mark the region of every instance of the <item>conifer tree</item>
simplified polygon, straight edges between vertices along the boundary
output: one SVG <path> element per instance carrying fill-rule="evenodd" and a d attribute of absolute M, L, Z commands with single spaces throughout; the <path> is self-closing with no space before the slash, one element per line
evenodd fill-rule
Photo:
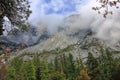
<path fill-rule="evenodd" d="M 92 53 L 90 52 L 89 51 L 88 56 L 87 63 L 88 73 L 91 77 L 91 80 L 96 80 L 95 77 L 97 76 L 98 70 L 97 72 L 98 62 L 96 58 L 95 59 Z"/>
<path fill-rule="evenodd" d="M 24 63 L 21 69 L 22 74 L 20 79 L 23 80 L 36 80 L 35 70 L 35 66 L 33 65 L 32 61 L 27 61 L 29 62 Z"/>
<path fill-rule="evenodd" d="M 6 16 L 10 21 L 12 25 L 17 27 L 22 30 L 25 30 L 28 26 L 28 24 L 26 20 L 27 20 L 30 15 L 31 12 L 29 8 L 30 8 L 29 0 L 0 0 L 0 35 L 2 35 L 3 27 L 3 25 L 2 25 L 4 21 L 4 17 Z"/>

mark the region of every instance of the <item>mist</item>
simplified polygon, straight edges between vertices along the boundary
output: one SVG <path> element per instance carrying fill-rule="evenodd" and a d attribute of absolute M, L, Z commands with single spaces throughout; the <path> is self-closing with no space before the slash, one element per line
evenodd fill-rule
<path fill-rule="evenodd" d="M 119 13 L 120 9 L 116 9 L 113 7 L 114 8 L 110 7 L 112 8 L 108 9 L 113 11 L 113 15 L 108 15 L 107 18 L 104 18 L 102 14 L 98 14 L 98 13 L 92 10 L 91 11 L 91 7 L 95 6 L 95 1 L 92 0 L 88 3 L 90 4 L 85 5 L 82 7 L 80 9 L 79 13 L 81 14 L 83 22 L 86 22 L 83 24 L 85 24 L 92 29 L 92 31 L 96 33 L 95 36 L 96 37 L 103 40 L 110 42 L 112 44 L 116 44 L 120 39 L 120 22 L 119 24 L 120 18 Z"/>
<path fill-rule="evenodd" d="M 38 9 L 35 8 L 36 3 L 38 8 L 39 6 L 40 8 L 39 4 L 40 2 L 41 1 L 37 0 L 39 2 L 33 3 L 31 10 L 32 9 L 37 9 L 35 10 L 33 10 L 33 12 L 30 17 L 29 20 L 31 24 L 32 25 L 38 28 L 46 28 L 47 30 L 50 34 L 54 34 L 57 33 L 58 28 L 61 26 L 61 27 L 65 27 L 65 24 L 66 24 L 72 29 L 70 30 L 85 29 L 89 28 L 96 34 L 93 36 L 102 40 L 107 41 L 113 44 L 117 43 L 120 39 L 120 22 L 119 24 L 120 18 L 119 13 L 120 9 L 116 9 L 111 7 L 110 9 L 113 11 L 113 15 L 108 15 L 107 18 L 104 18 L 102 14 L 98 14 L 96 11 L 92 10 L 92 7 L 101 5 L 98 3 L 96 3 L 96 0 L 88 0 L 87 2 L 81 1 L 85 4 L 80 4 L 76 6 L 76 10 L 73 12 L 65 14 L 58 14 L 54 13 L 50 14 L 45 14 L 44 11 L 45 8 L 43 8 L 40 12 L 39 9 Z M 76 18 L 74 23 L 69 23 L 71 22 L 67 23 L 63 24 L 65 18 L 69 17 L 71 15 L 76 15 L 76 14 L 80 16 Z M 46 3 L 45 5 L 47 5 Z M 35 13 L 34 11 L 36 11 Z"/>
<path fill-rule="evenodd" d="M 79 2 L 79 0 L 72 0 L 73 3 L 74 1 L 75 8 L 74 10 L 70 9 L 72 11 L 69 11 L 69 7 L 71 7 L 71 3 L 70 6 L 63 2 L 68 0 L 64 0 L 58 1 L 54 0 L 49 3 L 45 3 L 45 1 L 43 0 L 39 0 L 33 1 L 35 0 L 30 0 L 31 2 L 31 7 L 32 13 L 29 18 L 29 20 L 28 20 L 31 26 L 31 28 L 36 28 L 37 34 L 37 36 L 31 35 L 31 33 L 30 32 L 21 34 L 22 37 L 15 37 L 21 44 L 24 39 L 26 44 L 31 42 L 32 44 L 38 42 L 39 38 L 42 34 L 43 32 L 47 31 L 47 35 L 53 35 L 59 32 L 60 27 L 65 29 L 69 27 L 69 33 L 73 33 L 77 31 L 86 29 L 90 29 L 95 33 L 93 36 L 98 39 L 103 40 L 110 44 L 115 44 L 119 42 L 120 38 L 120 26 L 119 20 L 120 22 L 120 17 L 119 15 L 120 9 L 116 9 L 113 7 L 112 7 L 108 10 L 112 10 L 113 11 L 113 15 L 107 15 L 107 16 L 105 19 L 102 14 L 98 14 L 96 11 L 92 10 L 92 7 L 101 5 L 95 1 L 97 0 L 93 0 L 83 1 L 83 0 Z M 53 8 L 53 11 L 50 11 L 48 10 L 51 8 Z M 68 11 L 64 11 L 67 10 L 68 8 Z M 9 28 L 8 32 L 10 30 Z M 4 33 L 7 34 L 7 32 Z M 31 39 L 31 41 L 28 40 Z M 61 11 L 58 10 L 60 9 Z M 12 40 L 15 41 L 17 40 Z M 12 37 L 11 39 L 13 39 Z M 65 8 L 67 9 L 64 9 Z M 48 12 L 49 11 L 49 14 Z"/>
<path fill-rule="evenodd" d="M 48 29 L 46 30 L 50 33 L 48 34 L 52 34 L 51 35 L 56 33 L 60 24 L 61 24 L 64 18 L 62 15 L 59 15 L 54 14 L 50 15 L 41 15 L 43 16 L 39 15 L 38 16 L 33 18 L 33 19 L 30 20 L 30 24 L 39 30 L 42 29 Z M 38 30 L 38 32 L 39 32 L 39 31 Z"/>

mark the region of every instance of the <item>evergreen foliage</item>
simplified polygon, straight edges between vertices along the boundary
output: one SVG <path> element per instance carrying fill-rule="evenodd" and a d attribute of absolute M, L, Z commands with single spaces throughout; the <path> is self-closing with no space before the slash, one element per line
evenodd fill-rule
<path fill-rule="evenodd" d="M 3 24 L 5 15 L 10 21 L 13 26 L 15 26 L 19 27 L 19 29 L 23 30 L 27 30 L 25 29 L 29 26 L 28 25 L 26 21 L 30 15 L 31 12 L 29 8 L 30 8 L 29 1 L 30 0 L 0 0 L 0 35 L 2 35 L 3 29 Z"/>
<path fill-rule="evenodd" d="M 6 69 L 7 71 L 7 75 L 5 74 L 6 75 L 3 80 L 120 80 L 119 74 L 120 70 L 120 60 L 116 58 L 113 57 L 111 52 L 107 49 L 101 49 L 101 52 L 99 56 L 94 58 L 93 53 L 89 52 L 88 59 L 87 57 L 85 62 L 83 62 L 83 60 L 79 55 L 75 60 L 71 54 L 67 55 L 64 54 L 56 56 L 56 59 L 55 57 L 54 61 L 48 63 L 47 61 L 40 60 L 39 56 L 37 54 L 33 56 L 33 59 L 26 62 L 24 62 L 22 58 L 16 58 L 11 61 Z"/>

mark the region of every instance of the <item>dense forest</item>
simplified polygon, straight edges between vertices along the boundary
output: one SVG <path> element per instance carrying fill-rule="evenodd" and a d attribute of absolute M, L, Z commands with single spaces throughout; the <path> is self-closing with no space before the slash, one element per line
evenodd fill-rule
<path fill-rule="evenodd" d="M 113 53 L 111 53 L 107 48 L 106 50 L 102 49 L 101 48 L 101 53 L 99 57 L 94 57 L 93 54 L 89 52 L 88 54 L 89 54 L 87 58 L 81 58 L 81 56 L 80 55 L 74 59 L 73 56 L 74 55 L 68 54 L 70 55 L 63 54 L 56 56 L 54 60 L 49 62 L 46 60 L 41 60 L 38 55 L 38 53 L 33 53 L 35 54 L 31 60 L 25 61 L 20 56 L 15 58 L 9 62 L 8 61 L 7 65 L 3 64 L 0 65 L 0 80 L 120 80 L 120 73 L 119 75 L 120 69 L 120 59 L 116 58 L 113 57 Z"/>

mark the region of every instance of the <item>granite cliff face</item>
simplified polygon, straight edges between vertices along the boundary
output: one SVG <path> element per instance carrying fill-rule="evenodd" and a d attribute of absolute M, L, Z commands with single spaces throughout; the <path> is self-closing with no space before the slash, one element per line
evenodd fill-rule
<path fill-rule="evenodd" d="M 119 53 L 120 47 L 119 42 L 113 45 L 114 44 L 110 44 L 110 42 L 105 40 L 100 39 L 95 36 L 95 30 L 94 32 L 91 28 L 85 27 L 82 26 L 84 25 L 78 25 L 79 22 L 81 18 L 80 19 L 80 15 L 76 14 L 78 15 L 72 15 L 65 18 L 62 23 L 58 26 L 57 31 L 56 33 L 52 34 L 50 34 L 46 27 L 44 27 L 40 29 L 32 29 L 28 32 L 24 33 L 17 31 L 18 34 L 14 34 L 12 33 L 9 35 L 5 37 L 5 36 L 0 37 L 0 42 L 7 44 L 10 44 L 6 46 L 9 47 L 13 48 L 13 50 L 21 44 L 21 43 L 25 45 L 27 47 L 25 48 L 17 51 L 18 55 L 19 53 L 22 54 L 24 52 L 38 52 L 49 51 L 57 49 L 61 49 L 60 50 L 67 48 L 67 47 L 72 45 L 73 47 L 73 49 L 68 52 L 70 52 L 74 54 L 74 55 L 78 55 L 79 51 L 83 56 L 87 56 L 88 51 L 89 52 L 93 52 L 96 56 L 99 55 L 100 51 L 101 48 L 105 49 L 107 48 L 111 50 L 112 51 L 118 51 L 118 55 Z M 5 45 L 4 49 L 6 47 Z"/>
<path fill-rule="evenodd" d="M 94 46 L 99 46 L 99 45 L 111 48 L 112 49 L 114 49 L 119 50 L 120 46 L 119 48 L 119 42 L 113 45 L 114 44 L 110 44 L 110 42 L 106 40 L 102 40 L 102 39 L 96 37 L 96 35 L 95 30 L 94 32 L 91 28 L 87 27 L 83 27 L 83 25 L 78 25 L 79 22 L 77 21 L 80 21 L 81 17 L 79 14 L 75 14 L 77 15 L 72 15 L 65 18 L 62 23 L 58 26 L 57 26 L 58 28 L 56 29 L 58 29 L 56 33 L 51 35 L 47 30 L 47 28 L 37 29 L 37 32 L 35 32 L 39 35 L 40 35 L 44 36 L 38 39 L 42 41 L 37 42 L 39 43 L 33 46 L 28 48 L 28 49 L 30 48 L 31 48 L 30 51 L 36 50 L 35 51 L 47 50 L 51 50 L 56 48 L 60 48 L 61 49 L 67 47 L 69 45 L 74 44 L 78 44 L 82 47 L 84 48 L 88 48 L 93 45 L 96 44 L 98 44 Z M 26 50 L 28 51 L 30 50 Z M 48 37 L 45 37 L 46 36 Z M 44 37 L 46 38 L 43 38 Z"/>

